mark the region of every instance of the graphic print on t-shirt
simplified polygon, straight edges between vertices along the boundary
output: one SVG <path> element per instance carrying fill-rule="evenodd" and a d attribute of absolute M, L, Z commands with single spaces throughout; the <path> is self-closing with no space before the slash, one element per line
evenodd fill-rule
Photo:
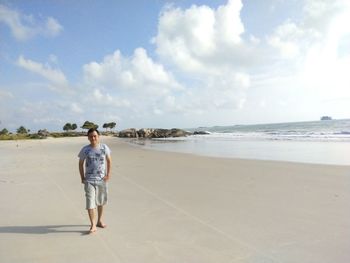
<path fill-rule="evenodd" d="M 90 175 L 103 175 L 105 168 L 105 160 L 104 155 L 99 152 L 93 151 L 95 150 L 90 150 L 86 158 L 86 173 Z"/>

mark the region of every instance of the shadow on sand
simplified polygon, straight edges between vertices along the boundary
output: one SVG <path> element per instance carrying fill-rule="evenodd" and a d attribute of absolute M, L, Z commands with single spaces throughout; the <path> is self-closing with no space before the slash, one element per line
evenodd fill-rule
<path fill-rule="evenodd" d="M 78 233 L 82 235 L 84 235 L 88 233 L 88 231 L 81 230 L 82 227 L 87 228 L 87 225 L 48 225 L 44 226 L 0 226 L 0 233 L 4 233 L 23 234 L 43 234 L 64 233 Z"/>

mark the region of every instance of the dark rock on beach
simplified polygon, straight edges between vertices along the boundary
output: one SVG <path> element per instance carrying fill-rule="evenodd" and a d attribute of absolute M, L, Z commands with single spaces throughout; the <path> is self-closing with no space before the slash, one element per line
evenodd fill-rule
<path fill-rule="evenodd" d="M 49 136 L 51 134 L 45 129 L 41 130 L 40 129 L 37 133 L 38 136 L 43 137 L 45 138 Z"/>
<path fill-rule="evenodd" d="M 137 131 L 138 137 L 143 138 L 151 138 L 152 136 L 152 132 L 153 134 L 154 129 L 141 129 Z"/>
<path fill-rule="evenodd" d="M 205 131 L 194 131 L 193 135 L 209 135 L 210 133 L 211 132 Z"/>
<path fill-rule="evenodd" d="M 152 128 L 147 129 L 145 128 L 137 130 L 133 128 L 131 128 L 119 132 L 119 137 L 124 138 L 158 138 L 179 137 L 183 137 L 192 134 L 188 132 L 180 129 L 150 129 Z"/>
<path fill-rule="evenodd" d="M 119 132 L 118 136 L 122 138 L 136 138 L 138 137 L 136 129 L 132 128 L 124 130 L 123 130 Z"/>

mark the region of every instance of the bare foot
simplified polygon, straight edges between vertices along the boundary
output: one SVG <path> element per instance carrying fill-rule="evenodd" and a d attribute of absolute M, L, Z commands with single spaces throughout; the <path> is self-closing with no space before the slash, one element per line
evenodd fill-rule
<path fill-rule="evenodd" d="M 96 226 L 101 228 L 105 228 L 108 226 L 102 222 L 99 222 L 99 224 L 98 222 Z"/>
<path fill-rule="evenodd" d="M 91 226 L 89 232 L 89 234 L 91 234 L 95 232 L 96 232 L 97 228 L 96 230 L 96 226 Z"/>

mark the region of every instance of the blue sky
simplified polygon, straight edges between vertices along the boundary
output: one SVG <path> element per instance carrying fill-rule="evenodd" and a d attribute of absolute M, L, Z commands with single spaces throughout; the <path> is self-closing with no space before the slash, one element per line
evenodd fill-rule
<path fill-rule="evenodd" d="M 0 0 L 0 129 L 6 128 L 14 132 L 21 124 L 33 131 L 44 128 L 54 131 L 60 131 L 66 122 L 77 123 L 79 127 L 87 120 L 100 124 L 113 121 L 117 123 L 117 129 L 150 127 L 181 128 L 205 126 L 317 120 L 322 114 L 340 118 L 350 118 L 350 28 L 350 3 L 346 0 L 235 0 L 223 1 L 186 0 L 170 1 L 164 0 L 102 1 L 90 0 L 32 1 Z"/>

